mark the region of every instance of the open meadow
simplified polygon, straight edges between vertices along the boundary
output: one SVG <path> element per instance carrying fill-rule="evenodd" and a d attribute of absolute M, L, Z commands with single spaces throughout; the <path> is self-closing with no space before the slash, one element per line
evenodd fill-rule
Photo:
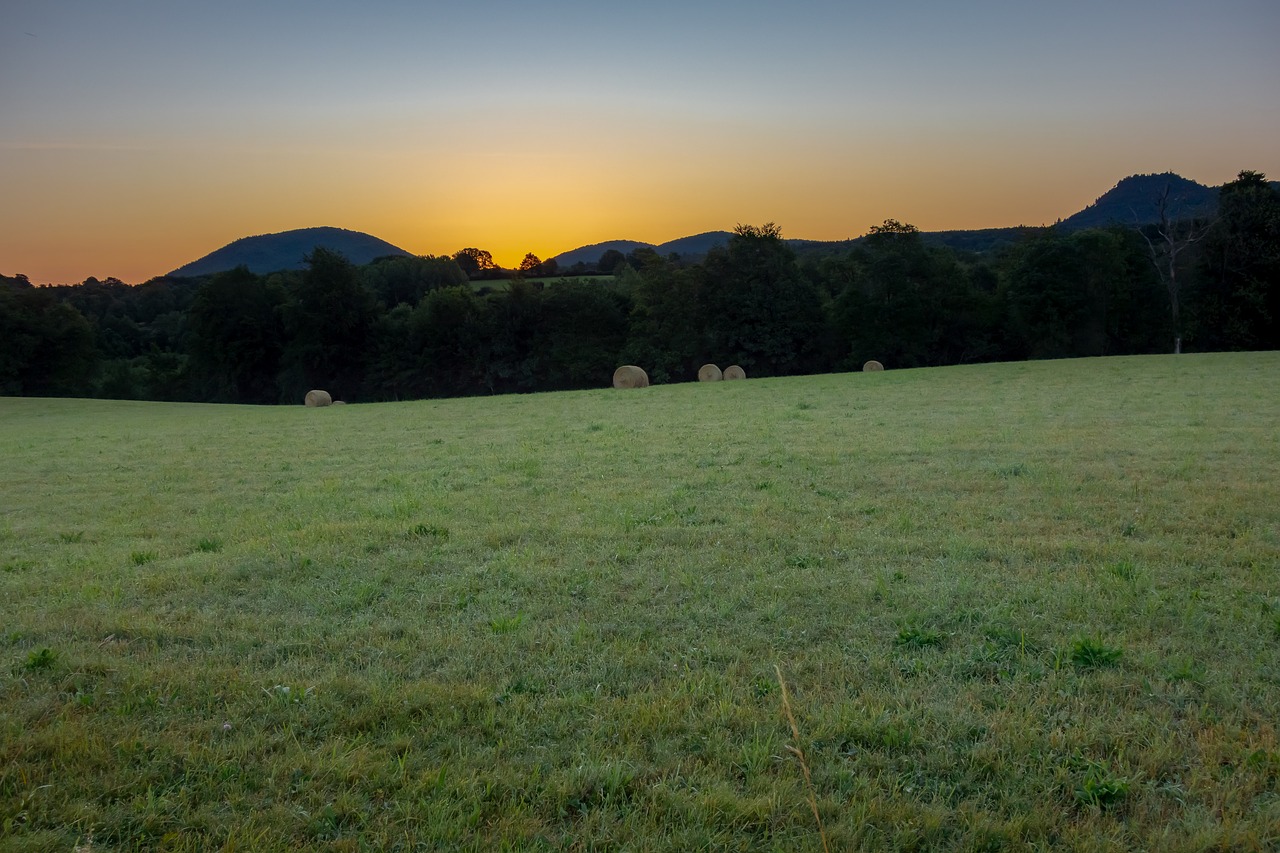
<path fill-rule="evenodd" d="M 0 851 L 143 850 L 823 850 L 1277 850 L 1280 834 L 1280 352 L 1038 362 L 312 409 L 0 398 Z"/>

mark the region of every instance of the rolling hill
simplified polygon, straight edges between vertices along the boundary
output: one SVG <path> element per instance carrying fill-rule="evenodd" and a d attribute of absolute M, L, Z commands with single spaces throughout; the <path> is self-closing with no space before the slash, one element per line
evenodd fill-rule
<path fill-rule="evenodd" d="M 1056 227 L 1069 231 L 1113 225 L 1149 224 L 1158 220 L 1158 202 L 1168 186 L 1170 209 L 1177 218 L 1209 216 L 1216 210 L 1219 188 L 1207 186 L 1170 172 L 1126 177 L 1090 205 L 1056 223 Z M 623 240 L 583 247 L 556 256 L 562 267 L 581 261 L 591 265 L 610 247 L 627 253 L 637 246 L 651 246 L 663 255 L 675 253 L 688 257 L 696 257 L 727 241 L 731 234 L 725 231 L 713 231 L 657 245 Z M 1017 241 L 1027 225 L 998 228 L 925 232 L 921 236 L 931 245 L 946 246 L 959 251 L 978 252 L 990 251 Z M 802 254 L 826 254 L 850 250 L 861 238 L 835 241 L 792 239 L 787 241 Z M 1280 181 L 1270 184 L 1280 192 Z"/>
<path fill-rule="evenodd" d="M 224 271 L 243 265 L 254 273 L 261 274 L 282 270 L 299 269 L 305 266 L 304 257 L 316 248 L 321 247 L 339 252 L 354 264 L 363 265 L 378 257 L 390 255 L 411 255 L 407 251 L 366 233 L 331 227 L 315 227 L 241 238 L 168 274 L 173 277 L 192 277 Z"/>
<path fill-rule="evenodd" d="M 244 265 L 257 274 L 303 267 L 303 257 L 319 245 L 339 252 L 359 266 L 385 255 L 408 255 L 412 253 L 366 233 L 330 227 L 316 227 L 239 239 L 170 273 L 174 277 L 191 277 L 213 273 Z M 1206 186 L 1171 172 L 1126 177 L 1084 209 L 1058 221 L 1056 227 L 1069 231 L 1119 224 L 1128 225 L 1156 222 L 1159 200 L 1168 187 L 1170 208 L 1177 217 L 1211 216 L 1216 208 L 1219 188 Z M 716 247 L 724 245 L 732 235 L 727 231 L 710 231 L 657 244 L 636 240 L 618 239 L 583 246 L 552 256 L 562 270 L 578 264 L 594 265 L 606 251 L 616 250 L 626 254 L 641 248 L 652 248 L 663 256 L 677 254 L 687 259 L 697 259 Z M 1020 227 L 924 232 L 923 237 L 930 244 L 947 246 L 961 251 L 986 252 L 1016 241 L 1024 228 Z M 850 250 L 860 238 L 836 241 L 792 240 L 787 241 L 803 254 L 826 254 Z M 1270 183 L 1280 191 L 1280 181 Z"/>
<path fill-rule="evenodd" d="M 1071 231 L 1103 227 L 1114 224 L 1128 225 L 1153 223 L 1159 220 L 1159 202 L 1168 190 L 1168 213 L 1175 218 L 1188 218 L 1209 215 L 1217 208 L 1218 190 L 1169 172 L 1159 174 L 1135 175 L 1126 178 L 1083 210 L 1061 221 L 1058 227 Z"/>
<path fill-rule="evenodd" d="M 711 231 L 662 243 L 655 248 L 659 254 L 665 256 L 672 254 L 678 254 L 682 256 L 702 256 L 712 249 L 726 244 L 733 233 L 726 231 Z"/>
<path fill-rule="evenodd" d="M 555 256 L 550 260 L 555 260 L 561 268 L 567 268 L 580 262 L 589 265 L 595 265 L 606 252 L 614 250 L 627 254 L 640 248 L 653 248 L 654 244 L 640 241 L 628 240 L 612 240 L 580 247 Z"/>
<path fill-rule="evenodd" d="M 569 267 L 580 262 L 589 265 L 595 265 L 606 252 L 613 250 L 628 254 L 640 248 L 653 248 L 661 257 L 676 254 L 686 257 L 701 257 L 713 248 L 726 244 L 732 235 L 729 231 L 711 231 L 672 240 L 661 244 L 629 240 L 613 240 L 581 247 L 557 255 L 553 258 L 562 269 Z"/>

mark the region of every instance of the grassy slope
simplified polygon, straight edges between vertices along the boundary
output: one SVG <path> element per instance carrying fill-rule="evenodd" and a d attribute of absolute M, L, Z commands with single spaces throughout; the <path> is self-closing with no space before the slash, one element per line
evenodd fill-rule
<path fill-rule="evenodd" d="M 52 400 L 0 401 L 0 737 L 0 850 L 68 849 L 92 830 L 98 849 L 413 849 L 430 845 L 522 849 L 821 849 L 773 671 L 784 671 L 832 848 L 1247 849 L 1280 842 L 1280 577 L 1280 353 L 1049 362 L 308 410 Z"/>

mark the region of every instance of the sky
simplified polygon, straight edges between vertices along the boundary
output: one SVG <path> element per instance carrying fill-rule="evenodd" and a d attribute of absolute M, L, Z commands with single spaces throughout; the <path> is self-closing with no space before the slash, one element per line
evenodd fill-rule
<path fill-rule="evenodd" d="M 468 245 L 486 249 L 504 266 L 615 238 L 659 242 L 741 224 L 778 223 L 786 237 L 832 240 L 858 236 L 889 217 L 931 230 L 1050 224 L 1085 207 L 1127 175 L 1169 171 L 1215 186 L 1250 168 L 1280 179 L 1280 8 L 1274 0 L 1081 0 L 1068 4 L 1007 0 L 864 2 L 650 0 L 622 5 L 604 0 L 364 2 L 237 0 L 4 0 L 0 7 L 0 274 L 24 273 L 35 283 L 74 283 L 93 275 L 138 283 L 176 268 L 241 237 L 322 225 L 365 231 L 416 254 L 450 254 Z"/>

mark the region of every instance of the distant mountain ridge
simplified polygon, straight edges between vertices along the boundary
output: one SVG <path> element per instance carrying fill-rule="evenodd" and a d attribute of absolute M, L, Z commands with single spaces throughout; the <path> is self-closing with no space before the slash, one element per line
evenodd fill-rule
<path fill-rule="evenodd" d="M 660 244 L 629 240 L 613 240 L 581 247 L 552 257 L 562 269 L 581 263 L 592 265 L 598 262 L 604 253 L 613 250 L 628 254 L 640 248 L 651 248 L 664 257 L 674 253 L 683 256 L 703 256 L 713 248 L 727 244 L 733 233 L 726 231 L 712 231 L 673 240 Z"/>
<path fill-rule="evenodd" d="M 244 265 L 257 274 L 304 267 L 304 257 L 318 246 L 338 251 L 354 264 L 363 265 L 381 256 L 413 254 L 367 233 L 331 227 L 319 227 L 241 238 L 168 274 L 174 277 L 191 277 L 213 273 Z M 1171 213 L 1177 218 L 1210 216 L 1215 212 L 1220 188 L 1203 185 L 1170 172 L 1125 177 L 1086 208 L 1056 223 L 1061 230 L 1074 231 L 1117 224 L 1122 225 L 1149 224 L 1158 220 L 1158 202 L 1167 188 Z M 657 244 L 641 241 L 619 239 L 583 246 L 552 256 L 562 271 L 581 263 L 591 267 L 610 249 L 628 254 L 640 248 L 651 248 L 664 257 L 674 253 L 690 260 L 706 255 L 711 249 L 727 244 L 733 233 L 727 231 L 710 231 Z M 1017 241 L 1025 228 L 1019 227 L 923 232 L 924 241 L 962 251 L 986 252 Z M 793 239 L 787 241 L 801 253 L 827 253 L 850 249 L 863 238 L 832 241 Z M 1272 181 L 1271 185 L 1280 191 L 1280 182 Z"/>
<path fill-rule="evenodd" d="M 567 268 L 579 262 L 590 265 L 596 264 L 607 251 L 618 251 L 624 254 L 628 254 L 640 248 L 655 248 L 654 244 L 640 241 L 628 240 L 612 240 L 584 246 L 555 256 L 550 260 L 555 260 L 560 268 Z"/>
<path fill-rule="evenodd" d="M 698 256 L 707 254 L 711 249 L 726 245 L 733 234 L 728 231 L 710 231 L 695 235 L 676 239 L 658 245 L 655 250 L 661 255 L 677 254 L 683 256 Z"/>
<path fill-rule="evenodd" d="M 1060 229 L 1070 231 L 1119 225 L 1151 224 L 1157 221 L 1159 200 L 1168 186 L 1170 213 L 1176 218 L 1212 216 L 1216 208 L 1220 188 L 1207 186 L 1170 172 L 1127 177 L 1084 209 L 1054 224 Z M 619 240 L 597 246 L 586 246 L 554 256 L 563 268 L 580 262 L 593 265 L 608 248 L 617 248 L 625 253 L 634 250 L 623 246 L 650 246 L 664 256 L 673 252 L 687 256 L 705 255 L 711 248 L 727 243 L 731 232 L 717 231 L 656 245 L 625 240 Z M 948 247 L 961 251 L 984 252 L 1016 242 L 1026 228 L 1039 226 L 1015 226 L 999 228 L 923 232 L 922 236 L 928 244 Z M 802 253 L 822 253 L 851 249 L 863 238 L 854 238 L 846 240 L 826 241 L 791 239 L 786 241 Z M 1280 191 L 1280 182 L 1272 181 L 1271 185 Z"/>
<path fill-rule="evenodd" d="M 333 227 L 315 227 L 241 238 L 170 273 L 170 277 L 192 277 L 226 271 L 242 265 L 257 275 L 284 270 L 302 269 L 305 265 L 304 258 L 318 246 L 339 252 L 355 265 L 367 264 L 376 258 L 391 255 L 408 255 L 412 253 L 366 233 Z"/>

